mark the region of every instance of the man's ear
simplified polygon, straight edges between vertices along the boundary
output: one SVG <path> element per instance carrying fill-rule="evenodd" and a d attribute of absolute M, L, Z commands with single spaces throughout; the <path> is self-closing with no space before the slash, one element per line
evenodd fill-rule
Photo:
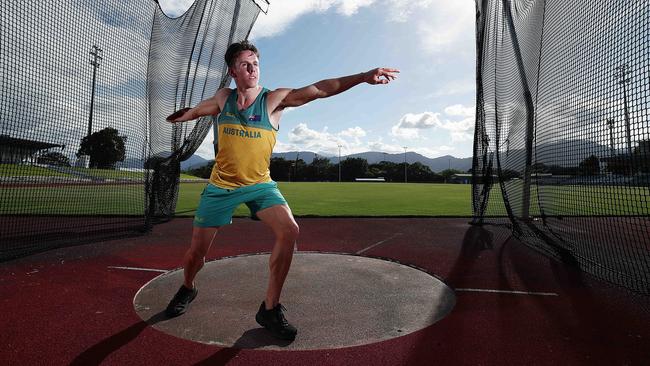
<path fill-rule="evenodd" d="M 236 78 L 236 75 L 231 67 L 229 65 L 228 70 L 229 77 L 230 75 L 233 79 Z"/>

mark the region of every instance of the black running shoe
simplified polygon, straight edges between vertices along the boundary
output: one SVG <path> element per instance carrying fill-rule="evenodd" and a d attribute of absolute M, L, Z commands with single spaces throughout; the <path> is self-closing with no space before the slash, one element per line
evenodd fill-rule
<path fill-rule="evenodd" d="M 175 317 L 185 313 L 189 305 L 194 299 L 197 295 L 198 291 L 196 287 L 192 289 L 185 287 L 187 286 L 182 285 L 170 302 L 165 311 L 165 314 L 169 317 Z"/>
<path fill-rule="evenodd" d="M 271 332 L 273 336 L 280 339 L 293 341 L 295 338 L 297 333 L 297 329 L 289 323 L 284 316 L 283 311 L 287 310 L 281 304 L 277 304 L 272 310 L 266 310 L 264 301 L 262 303 L 256 315 L 257 323 Z"/>

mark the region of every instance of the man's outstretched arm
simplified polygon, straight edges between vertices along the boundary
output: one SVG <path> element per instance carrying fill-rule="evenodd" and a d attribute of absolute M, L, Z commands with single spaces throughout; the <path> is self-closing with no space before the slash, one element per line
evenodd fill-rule
<path fill-rule="evenodd" d="M 386 84 L 395 79 L 400 70 L 389 68 L 377 68 L 367 72 L 343 77 L 324 80 L 302 88 L 296 89 L 280 89 L 275 92 L 280 94 L 279 102 L 273 110 L 281 109 L 300 106 L 320 98 L 326 98 L 338 94 L 347 90 L 354 86 L 363 83 L 374 84 Z"/>
<path fill-rule="evenodd" d="M 174 123 L 177 122 L 181 122 L 193 120 L 204 116 L 215 115 L 221 112 L 219 101 L 219 99 L 223 97 L 223 89 L 221 89 L 212 97 L 202 101 L 193 108 L 183 108 L 173 113 L 166 118 L 168 122 Z"/>

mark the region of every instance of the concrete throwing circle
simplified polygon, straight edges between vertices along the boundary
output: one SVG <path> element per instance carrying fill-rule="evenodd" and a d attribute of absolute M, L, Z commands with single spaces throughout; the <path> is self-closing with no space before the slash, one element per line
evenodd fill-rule
<path fill-rule="evenodd" d="M 255 322 L 254 317 L 265 295 L 268 277 L 268 253 L 220 259 L 206 263 L 195 282 L 199 292 L 186 313 L 170 320 L 163 315 L 165 308 L 183 281 L 182 269 L 163 274 L 153 279 L 139 290 L 134 299 L 136 313 L 151 326 L 167 334 L 198 342 L 228 347 L 243 348 L 299 350 L 333 349 L 373 343 L 405 335 L 424 328 L 445 317 L 455 305 L 455 293 L 440 280 L 422 271 L 395 262 L 350 255 L 311 253 L 296 253 L 280 300 L 287 309 L 285 313 L 288 320 L 298 328 L 298 337 L 292 342 L 277 340 Z"/>

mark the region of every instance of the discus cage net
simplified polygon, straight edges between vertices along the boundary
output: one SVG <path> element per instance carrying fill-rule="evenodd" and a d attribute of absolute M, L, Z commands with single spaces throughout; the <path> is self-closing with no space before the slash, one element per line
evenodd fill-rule
<path fill-rule="evenodd" d="M 178 109 L 193 105 L 230 83 L 223 57 L 228 44 L 247 38 L 259 12 L 268 8 L 268 2 L 261 0 L 196 0 L 182 16 L 171 18 L 164 14 L 157 2 L 152 0 L 114 0 L 26 1 L 11 0 L 0 2 L 0 236 L 0 261 L 48 249 L 137 234 L 148 229 L 156 220 L 166 219 L 174 215 L 178 192 L 180 164 L 197 150 L 212 125 L 209 118 L 178 124 L 166 123 L 165 117 Z"/>
<path fill-rule="evenodd" d="M 477 0 L 477 115 L 474 145 L 472 198 L 475 223 L 509 225 L 516 236 L 529 246 L 603 279 L 645 295 L 650 293 L 650 2 L 643 0 Z"/>

